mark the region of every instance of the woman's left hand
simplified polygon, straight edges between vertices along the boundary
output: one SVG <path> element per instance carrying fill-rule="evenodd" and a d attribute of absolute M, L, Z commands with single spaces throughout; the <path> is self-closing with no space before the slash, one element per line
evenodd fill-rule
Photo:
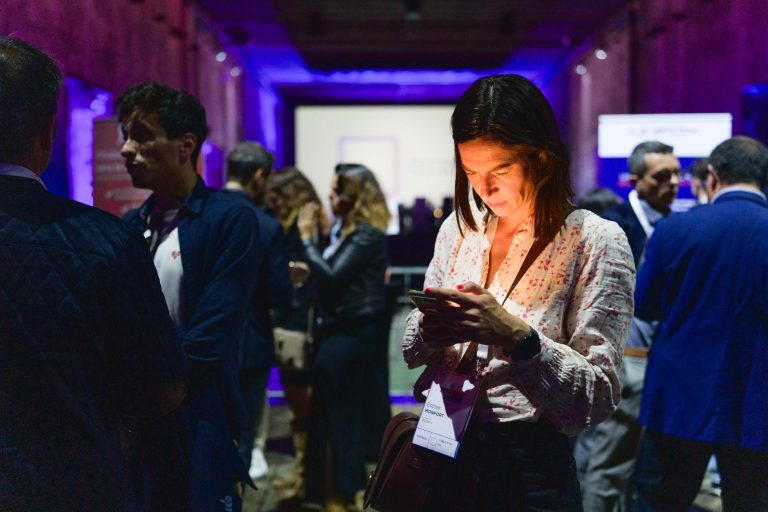
<path fill-rule="evenodd" d="M 457 341 L 472 341 L 483 344 L 498 345 L 512 351 L 524 336 L 530 332 L 530 326 L 520 319 L 508 313 L 488 291 L 476 283 L 468 281 L 454 289 L 448 288 L 430 288 L 427 293 L 432 297 L 456 303 L 460 307 L 454 307 L 439 305 L 426 305 L 418 307 L 424 315 L 452 327 Z"/>

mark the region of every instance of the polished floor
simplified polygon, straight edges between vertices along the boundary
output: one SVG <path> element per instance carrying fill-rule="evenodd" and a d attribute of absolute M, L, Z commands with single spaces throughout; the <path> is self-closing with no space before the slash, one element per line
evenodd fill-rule
<path fill-rule="evenodd" d="M 270 426 L 266 454 L 269 470 L 267 477 L 261 479 L 256 482 L 258 490 L 254 491 L 250 489 L 246 490 L 243 512 L 279 512 L 278 502 L 279 493 L 271 487 L 270 483 L 273 478 L 286 475 L 291 470 L 293 458 L 291 454 L 290 427 L 289 429 L 290 413 L 285 406 L 272 406 L 270 413 Z M 721 499 L 716 495 L 702 490 L 697 498 L 695 505 L 690 512 L 722 512 Z M 399 411 L 402 406 L 393 406 L 393 410 Z"/>
<path fill-rule="evenodd" d="M 269 469 L 267 476 L 256 482 L 258 490 L 246 489 L 244 512 L 268 512 L 277 511 L 279 494 L 270 484 L 273 479 L 287 474 L 291 470 L 293 461 L 290 428 L 290 412 L 286 406 L 282 404 L 279 395 L 272 397 L 271 403 L 278 403 L 270 408 L 268 422 L 269 428 L 265 453 Z M 390 393 L 394 398 L 393 413 L 397 413 L 405 407 L 408 407 L 417 413 L 421 410 L 419 405 L 402 405 L 397 398 L 410 396 L 413 385 L 420 372 L 419 370 L 409 370 L 403 362 L 399 347 L 405 328 L 405 317 L 410 309 L 404 308 L 397 311 L 393 319 L 390 337 L 389 364 L 390 372 Z"/>

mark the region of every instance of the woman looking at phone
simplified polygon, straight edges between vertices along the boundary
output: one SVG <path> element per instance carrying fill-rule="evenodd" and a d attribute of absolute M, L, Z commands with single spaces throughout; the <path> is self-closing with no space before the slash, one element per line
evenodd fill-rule
<path fill-rule="evenodd" d="M 456 162 L 455 193 L 456 211 L 442 224 L 424 284 L 428 295 L 460 306 L 424 305 L 410 314 L 402 351 L 410 368 L 425 364 L 455 366 L 458 352 L 470 341 L 489 345 L 489 360 L 480 372 L 482 388 L 456 460 L 443 459 L 425 510 L 505 510 L 576 511 L 583 510 L 568 437 L 605 419 L 614 411 L 621 395 L 617 375 L 633 309 L 634 263 L 624 233 L 613 223 L 572 205 L 568 152 L 561 139 L 552 110 L 544 96 L 528 79 L 515 75 L 497 75 L 479 79 L 460 98 L 451 120 Z M 505 297 L 535 239 L 548 242 L 503 304 Z"/>

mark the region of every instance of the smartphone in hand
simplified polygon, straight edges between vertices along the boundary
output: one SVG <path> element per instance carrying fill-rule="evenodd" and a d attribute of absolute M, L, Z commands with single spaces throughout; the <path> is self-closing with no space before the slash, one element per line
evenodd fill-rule
<path fill-rule="evenodd" d="M 441 299 L 428 295 L 423 290 L 412 290 L 407 291 L 407 295 L 410 301 L 417 307 L 425 305 L 433 305 L 451 307 L 456 307 L 457 305 L 453 302 Z"/>

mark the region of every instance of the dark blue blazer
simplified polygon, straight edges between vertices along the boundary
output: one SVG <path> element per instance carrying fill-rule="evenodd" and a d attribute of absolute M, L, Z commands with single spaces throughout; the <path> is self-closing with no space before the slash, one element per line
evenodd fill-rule
<path fill-rule="evenodd" d="M 221 506 L 221 499 L 239 501 L 238 497 L 230 494 L 235 480 L 251 482 L 232 439 L 237 439 L 246 414 L 237 379 L 236 351 L 257 277 L 255 269 L 260 261 L 258 218 L 253 207 L 207 187 L 199 180 L 180 208 L 178 230 L 183 269 L 185 329 L 181 332 L 182 346 L 190 362 L 190 380 L 188 398 L 169 421 L 145 434 L 140 458 L 153 473 L 144 476 L 150 499 L 156 509 L 167 510 L 206 511 Z M 142 233 L 148 228 L 148 216 L 154 200 L 152 195 L 142 207 L 127 214 L 125 219 Z"/>
<path fill-rule="evenodd" d="M 646 249 L 645 263 L 639 270 L 635 298 L 637 316 L 647 320 L 660 320 L 662 324 L 652 347 L 647 371 L 640 421 L 650 429 L 672 436 L 699 441 L 732 444 L 756 450 L 768 450 L 768 292 L 768 205 L 764 199 L 748 192 L 732 191 L 721 196 L 711 205 L 666 218 L 658 223 Z"/>
<path fill-rule="evenodd" d="M 182 380 L 185 371 L 184 358 L 145 241 L 125 223 L 106 212 L 48 193 L 36 180 L 0 175 L 0 510 L 101 511 L 126 511 L 134 509 L 121 447 L 120 426 L 132 403 L 164 383 Z"/>
<path fill-rule="evenodd" d="M 257 215 L 259 226 L 259 246 L 261 257 L 260 264 L 254 270 L 257 274 L 257 281 L 251 300 L 251 306 L 248 311 L 247 320 L 238 347 L 238 366 L 242 369 L 267 369 L 274 363 L 275 349 L 270 310 L 276 308 L 286 308 L 290 306 L 293 290 L 289 273 L 288 261 L 281 224 L 273 217 L 254 205 L 248 195 L 242 191 L 225 189 L 220 191 L 234 200 L 242 201 L 252 206 Z"/>
<path fill-rule="evenodd" d="M 629 203 L 626 202 L 613 207 L 602 214 L 603 218 L 616 222 L 626 234 L 633 255 L 636 269 L 638 268 L 643 251 L 648 237 Z"/>

